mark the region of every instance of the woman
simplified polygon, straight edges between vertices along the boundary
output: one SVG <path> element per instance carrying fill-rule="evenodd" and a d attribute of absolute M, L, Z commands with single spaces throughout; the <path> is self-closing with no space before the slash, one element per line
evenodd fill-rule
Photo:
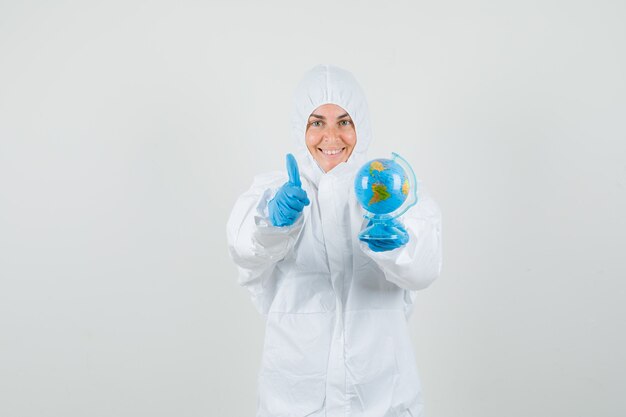
<path fill-rule="evenodd" d="M 441 219 L 439 209 L 429 196 L 420 191 L 418 203 L 403 215 L 399 224 L 405 238 L 369 246 L 358 240 L 359 233 L 367 224 L 353 190 L 355 173 L 364 162 L 371 135 L 367 103 L 360 87 L 350 73 L 334 66 L 320 65 L 309 70 L 295 91 L 291 121 L 297 151 L 296 160 L 287 163 L 289 174 L 275 173 L 256 176 L 250 189 L 237 200 L 227 225 L 229 251 L 239 270 L 239 283 L 250 291 L 253 303 L 266 319 L 265 343 L 259 381 L 258 417 L 298 416 L 415 417 L 422 415 L 422 397 L 407 325 L 416 290 L 425 288 L 439 275 L 441 268 Z"/>

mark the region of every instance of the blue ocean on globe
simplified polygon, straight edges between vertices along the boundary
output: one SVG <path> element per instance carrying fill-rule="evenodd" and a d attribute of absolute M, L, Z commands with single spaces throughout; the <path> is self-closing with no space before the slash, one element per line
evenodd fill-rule
<path fill-rule="evenodd" d="M 409 182 L 405 170 L 396 162 L 390 159 L 374 159 L 365 164 L 357 173 L 355 180 L 355 190 L 358 201 L 365 210 L 374 214 L 388 214 L 398 209 L 404 202 L 407 198 L 409 191 Z"/>

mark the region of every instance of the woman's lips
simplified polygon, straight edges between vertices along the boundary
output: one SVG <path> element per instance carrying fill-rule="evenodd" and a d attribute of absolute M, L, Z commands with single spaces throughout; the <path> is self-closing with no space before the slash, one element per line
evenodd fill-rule
<path fill-rule="evenodd" d="M 345 146 L 344 148 L 338 149 L 325 149 L 318 148 L 321 154 L 328 158 L 333 158 L 341 156 L 344 152 L 345 150 Z"/>

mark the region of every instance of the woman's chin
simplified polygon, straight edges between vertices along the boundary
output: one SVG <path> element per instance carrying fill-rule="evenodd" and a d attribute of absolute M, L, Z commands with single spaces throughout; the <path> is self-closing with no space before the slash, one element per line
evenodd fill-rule
<path fill-rule="evenodd" d="M 340 164 L 342 162 L 346 162 L 344 161 L 338 161 L 334 162 L 328 162 L 324 164 L 320 164 L 322 168 L 325 172 L 329 172 L 330 171 Z"/>

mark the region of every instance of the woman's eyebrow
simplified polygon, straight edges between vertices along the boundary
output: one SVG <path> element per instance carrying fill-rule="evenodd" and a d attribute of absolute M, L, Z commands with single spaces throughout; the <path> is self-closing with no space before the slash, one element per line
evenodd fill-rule
<path fill-rule="evenodd" d="M 321 119 L 325 119 L 325 117 L 320 115 L 315 114 L 311 114 L 309 117 L 313 117 Z M 339 116 L 336 118 L 339 119 L 346 117 L 349 117 L 349 114 L 347 113 L 344 114 Z"/>

